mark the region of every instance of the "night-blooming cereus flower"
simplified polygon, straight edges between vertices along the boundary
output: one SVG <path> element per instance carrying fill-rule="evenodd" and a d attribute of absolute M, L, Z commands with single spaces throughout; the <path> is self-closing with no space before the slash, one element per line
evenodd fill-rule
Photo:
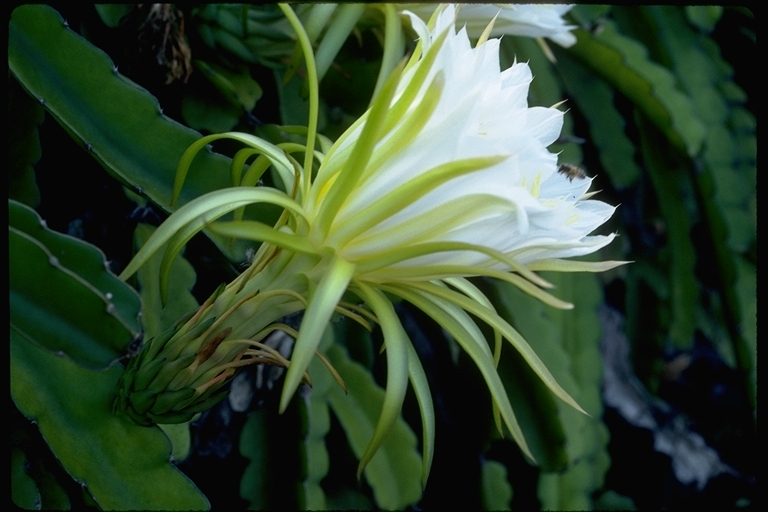
<path fill-rule="evenodd" d="M 384 335 L 387 361 L 387 385 L 381 417 L 359 467 L 361 472 L 399 416 L 409 379 L 421 408 L 424 436 L 424 479 L 428 473 L 434 441 L 434 410 L 423 369 L 386 293 L 407 300 L 442 325 L 477 364 L 491 393 L 499 429 L 504 423 L 525 453 L 531 456 L 496 369 L 501 343 L 506 339 L 556 395 L 579 410 L 525 340 L 495 312 L 492 304 L 467 278 L 481 276 L 505 280 L 555 307 L 571 307 L 543 290 L 549 286 L 534 270 L 602 271 L 620 262 L 588 263 L 562 259 L 593 253 L 615 237 L 588 234 L 609 219 L 615 208 L 589 198 L 590 179 L 571 180 L 557 172 L 557 157 L 546 149 L 560 134 L 563 113 L 554 108 L 527 107 L 531 70 L 522 62 L 500 71 L 497 39 L 489 39 L 473 48 L 464 29 L 456 32 L 454 7 L 439 9 L 427 27 L 416 15 L 409 15 L 420 40 L 414 54 L 384 85 L 369 110 L 334 143 L 319 137 L 321 150 L 315 150 L 317 91 L 310 45 L 292 11 L 284 6 L 304 48 L 310 80 L 310 119 L 306 147 L 292 142 L 274 145 L 248 134 L 231 133 L 200 138 L 181 158 L 175 191 L 177 196 L 194 154 L 216 138 L 232 138 L 247 145 L 232 161 L 234 187 L 205 194 L 182 207 L 161 225 L 121 275 L 126 279 L 157 250 L 168 243 L 161 271 L 166 280 L 171 261 L 193 234 L 205 227 L 215 234 L 263 242 L 249 269 L 227 286 L 222 286 L 194 315 L 159 340 L 152 340 L 130 364 L 115 404 L 119 411 L 155 422 L 186 419 L 209 404 L 238 367 L 259 362 L 287 366 L 280 408 L 284 410 L 300 383 L 332 315 L 338 312 L 364 325 L 379 324 Z M 240 208 L 259 202 L 280 206 L 284 212 L 275 226 L 242 219 Z M 273 330 L 283 330 L 297 339 L 289 362 L 260 342 Z M 282 183 L 282 187 L 253 187 L 270 165 Z M 279 322 L 284 315 L 303 310 L 304 316 L 298 332 Z M 486 322 L 495 332 L 494 352 L 473 318 Z M 213 222 L 234 210 L 235 221 Z M 291 156 L 294 152 L 304 154 L 303 167 Z M 258 155 L 243 174 L 247 158 Z"/>
<path fill-rule="evenodd" d="M 494 24 L 490 33 L 491 38 L 505 35 L 523 36 L 537 38 L 548 38 L 563 47 L 569 47 L 576 43 L 576 37 L 570 32 L 575 26 L 567 24 L 563 17 L 574 5 L 556 4 L 473 4 L 462 4 L 458 12 L 457 26 L 465 25 L 470 38 L 477 39 L 484 32 L 490 20 L 495 18 Z M 438 6 L 434 4 L 418 3 L 420 4 L 398 4 L 399 9 L 412 12 L 425 21 L 429 19 Z"/>

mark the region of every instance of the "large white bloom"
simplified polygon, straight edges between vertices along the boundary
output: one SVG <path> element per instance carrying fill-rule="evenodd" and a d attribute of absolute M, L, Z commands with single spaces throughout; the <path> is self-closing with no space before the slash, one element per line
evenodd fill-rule
<path fill-rule="evenodd" d="M 448 32 L 434 57 L 423 58 L 404 73 L 390 106 L 394 112 L 405 91 L 417 90 L 389 133 L 378 141 L 363 176 L 337 213 L 325 242 L 350 262 L 360 262 L 382 251 L 390 252 L 430 242 L 459 242 L 491 248 L 525 264 L 536 260 L 577 256 L 590 253 L 609 243 L 615 236 L 588 236 L 612 215 L 614 208 L 602 202 L 583 198 L 591 183 L 590 179 L 570 180 L 557 172 L 557 156 L 546 149 L 560 134 L 563 113 L 554 108 L 528 107 L 527 94 L 532 75 L 527 63 L 517 63 L 502 72 L 499 66 L 499 39 L 491 39 L 473 49 L 464 28 L 455 33 L 453 7 L 447 7 L 439 15 L 432 31 L 418 17 L 408 12 L 423 45 L 422 51 L 426 56 L 441 33 Z M 315 186 L 313 208 L 322 210 L 328 169 L 344 173 L 344 162 L 361 135 L 364 125 L 358 125 L 344 135 L 322 164 Z M 489 257 L 478 252 L 456 251 L 426 255 L 399 262 L 396 266 L 452 265 L 471 266 L 486 263 Z M 424 177 L 445 166 L 487 157 L 498 157 L 498 162 L 464 172 L 436 186 L 425 181 Z M 434 97 L 438 98 L 430 113 L 418 109 Z"/>
<path fill-rule="evenodd" d="M 564 47 L 572 46 L 576 41 L 576 37 L 570 32 L 575 26 L 566 24 L 562 16 L 574 6 L 561 4 L 476 4 L 462 4 L 459 10 L 457 25 L 466 25 L 469 36 L 476 40 L 485 29 L 491 19 L 497 17 L 494 27 L 491 33 L 491 37 L 498 37 L 506 34 L 511 35 L 533 37 L 545 37 Z M 400 9 L 411 11 L 424 20 L 428 20 L 438 6 L 436 4 L 401 4 Z"/>
<path fill-rule="evenodd" d="M 442 325 L 476 363 L 491 393 L 499 429 L 505 424 L 524 452 L 531 456 L 496 368 L 503 340 L 507 339 L 554 394 L 580 410 L 517 330 L 497 314 L 491 302 L 467 277 L 487 276 L 507 281 L 556 307 L 571 307 L 542 290 L 551 285 L 534 273 L 533 269 L 603 271 L 621 262 L 586 263 L 561 259 L 595 252 L 615 237 L 589 234 L 608 219 L 615 208 L 589 198 L 590 179 L 571 179 L 558 172 L 557 157 L 546 149 L 560 134 L 563 113 L 555 108 L 529 107 L 526 99 L 532 72 L 524 62 L 500 71 L 498 39 L 487 40 L 472 48 L 465 28 L 455 32 L 455 9 L 450 5 L 438 12 L 429 27 L 415 15 L 409 14 L 421 41 L 407 64 L 384 84 L 369 110 L 334 143 L 320 138 L 321 150 L 314 150 L 316 113 L 312 111 L 306 146 L 290 142 L 275 145 L 248 134 L 231 133 L 200 138 L 182 157 L 174 189 L 177 196 L 194 154 L 214 139 L 231 138 L 247 144 L 232 160 L 233 187 L 208 193 L 180 208 L 156 231 L 120 276 L 126 278 L 167 242 L 161 273 L 167 281 L 173 256 L 203 226 L 221 235 L 263 242 L 249 269 L 228 285 L 220 287 L 193 317 L 165 337 L 152 341 L 131 364 L 115 407 L 141 422 L 184 421 L 219 397 L 219 390 L 240 366 L 267 362 L 288 366 L 280 404 L 284 410 L 300 383 L 333 313 L 341 313 L 371 329 L 371 321 L 381 326 L 386 345 L 387 387 L 379 422 L 361 462 L 360 472 L 378 449 L 399 416 L 409 381 L 420 405 L 424 432 L 424 479 L 429 472 L 435 435 L 435 419 L 426 375 L 386 293 L 406 299 Z M 243 206 L 258 202 L 281 206 L 285 210 L 275 227 L 249 220 L 214 223 L 216 219 Z M 260 342 L 273 330 L 282 330 L 297 338 L 290 363 Z M 281 179 L 283 187 L 253 186 L 270 165 Z M 284 315 L 305 310 L 299 332 L 279 322 Z M 308 55 L 312 46 L 288 7 L 283 5 Z M 493 354 L 476 318 L 493 328 L 495 345 Z M 317 109 L 317 75 L 309 90 Z M 290 153 L 305 153 L 303 169 Z M 313 58 L 307 55 L 308 76 L 314 76 Z M 245 170 L 246 160 L 255 154 L 260 156 Z M 183 402 L 173 404 L 178 393 L 185 393 Z"/>

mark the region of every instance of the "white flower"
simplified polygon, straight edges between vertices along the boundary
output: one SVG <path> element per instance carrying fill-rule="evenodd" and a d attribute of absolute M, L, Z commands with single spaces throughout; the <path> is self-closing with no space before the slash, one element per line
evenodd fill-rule
<path fill-rule="evenodd" d="M 424 479 L 432 460 L 435 418 L 425 372 L 386 294 L 397 296 L 423 310 L 446 330 L 477 364 L 492 395 L 499 430 L 503 421 L 524 452 L 532 458 L 496 368 L 503 340 L 507 339 L 554 394 L 581 411 L 518 332 L 496 313 L 493 305 L 467 277 L 486 276 L 504 280 L 556 307 L 571 307 L 543 290 L 551 286 L 532 270 L 603 271 L 622 262 L 587 263 L 561 260 L 594 252 L 609 243 L 615 235 L 589 235 L 615 211 L 610 205 L 589 199 L 591 179 L 571 179 L 558 172 L 557 157 L 546 149 L 560 135 L 563 113 L 555 108 L 529 107 L 526 99 L 532 71 L 522 62 L 500 71 L 498 39 L 489 39 L 472 48 L 465 27 L 456 32 L 453 5 L 436 12 L 432 30 L 416 15 L 408 14 L 421 40 L 409 62 L 383 85 L 370 109 L 334 143 L 321 139 L 322 152 L 314 150 L 314 125 L 311 121 L 306 146 L 288 142 L 276 146 L 251 135 L 232 133 L 204 137 L 193 144 L 181 159 L 174 191 L 177 196 L 194 154 L 214 139 L 233 138 L 248 145 L 232 161 L 236 187 L 209 193 L 178 209 L 152 236 L 120 276 L 127 278 L 156 250 L 169 243 L 160 271 L 167 280 L 173 255 L 203 226 L 220 235 L 263 241 L 249 269 L 226 287 L 222 287 L 167 342 L 168 359 L 195 359 L 177 378 L 196 394 L 178 407 L 193 412 L 230 378 L 237 367 L 266 360 L 288 367 L 280 405 L 284 411 L 302 379 L 332 315 L 338 312 L 370 328 L 369 320 L 381 325 L 386 347 L 387 385 L 381 416 L 358 471 L 371 460 L 399 416 L 409 381 L 420 405 L 424 430 Z M 282 207 L 285 211 L 275 227 L 253 221 L 212 222 L 227 213 L 258 201 Z M 297 337 L 290 363 L 268 351 L 259 341 L 277 328 Z M 270 164 L 280 177 L 285 189 L 253 186 Z M 305 310 L 299 332 L 279 322 L 280 317 Z M 493 354 L 475 319 L 482 320 L 494 330 L 496 343 Z M 127 402 L 122 407 L 143 414 L 131 397 L 143 398 L 142 389 L 124 391 Z M 294 16 L 292 23 L 308 53 L 310 44 Z M 240 179 L 246 159 L 255 154 L 261 155 Z M 305 153 L 303 170 L 289 153 Z M 308 58 L 308 75 L 313 76 L 313 60 Z M 343 296 L 356 295 L 358 302 L 344 301 Z M 157 364 L 149 355 L 145 362 Z"/>
<path fill-rule="evenodd" d="M 498 15 L 490 37 L 497 37 L 505 34 L 518 36 L 537 37 L 545 37 L 564 47 L 572 46 L 576 41 L 576 37 L 570 32 L 575 26 L 566 24 L 562 16 L 571 9 L 574 5 L 554 4 L 461 4 L 458 15 L 457 25 L 465 24 L 469 34 L 475 40 L 485 29 L 491 19 Z M 408 4 L 399 6 L 401 9 L 410 11 L 427 21 L 438 6 L 434 4 Z"/>
<path fill-rule="evenodd" d="M 526 63 L 517 63 L 502 73 L 499 66 L 499 39 L 491 39 L 473 49 L 464 28 L 455 33 L 453 7 L 449 6 L 439 16 L 432 32 L 417 16 L 408 13 L 423 45 L 422 51 L 426 56 L 438 36 L 448 30 L 434 58 L 423 58 L 404 73 L 391 104 L 392 112 L 408 88 L 418 89 L 392 130 L 376 144 L 367 169 L 334 218 L 325 243 L 335 249 L 342 258 L 354 263 L 364 262 L 382 251 L 389 253 L 429 242 L 458 242 L 489 248 L 513 258 L 519 263 L 589 254 L 609 243 L 615 236 L 588 236 L 612 215 L 614 208 L 602 202 L 583 199 L 592 179 L 570 180 L 557 172 L 557 156 L 546 149 L 560 135 L 563 113 L 554 108 L 528 107 L 526 98 L 532 75 Z M 455 251 L 430 254 L 397 262 L 396 267 L 449 265 L 469 267 L 488 263 L 488 255 L 471 251 Z M 345 159 L 364 128 L 360 124 L 341 137 L 320 168 L 313 192 L 318 195 L 324 193 L 327 168 L 343 173 Z M 455 172 L 456 176 L 430 189 L 423 177 L 444 166 L 493 157 L 498 161 L 478 163 L 470 172 Z M 418 108 L 434 96 L 438 97 L 427 118 Z M 321 198 L 313 196 L 313 207 L 323 209 Z M 497 261 L 493 268 L 511 270 Z"/>

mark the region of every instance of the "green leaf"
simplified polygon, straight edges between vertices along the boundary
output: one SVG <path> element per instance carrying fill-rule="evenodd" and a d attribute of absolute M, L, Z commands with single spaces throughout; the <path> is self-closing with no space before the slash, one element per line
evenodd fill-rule
<path fill-rule="evenodd" d="M 41 149 L 38 131 L 38 126 L 44 119 L 44 109 L 25 92 L 13 77 L 9 77 L 8 112 L 9 128 L 7 132 L 9 137 L 8 144 L 9 156 L 9 197 L 35 208 L 40 203 L 40 195 L 37 185 L 33 165 L 41 158 Z"/>
<path fill-rule="evenodd" d="M 156 99 L 146 91 L 121 75 L 107 55 L 71 30 L 57 12 L 45 5 L 22 5 L 13 11 L 9 27 L 9 65 L 11 72 L 29 93 L 108 171 L 123 183 L 168 212 L 205 193 L 227 186 L 230 159 L 207 150 L 201 152 L 194 162 L 180 199 L 173 208 L 169 207 L 177 163 L 186 149 L 201 135 L 163 115 Z M 240 244 L 230 247 L 230 241 L 215 237 L 219 247 L 233 259 L 241 257 L 246 248 Z M 259 216 L 267 214 L 254 208 Z"/>
<path fill-rule="evenodd" d="M 657 37 L 662 42 L 680 82 L 691 97 L 708 131 L 701 160 L 693 179 L 701 212 L 700 220 L 710 248 L 705 250 L 716 264 L 711 270 L 719 289 L 731 345 L 717 344 L 724 358 L 733 361 L 733 356 L 745 376 L 754 370 L 754 359 L 742 333 L 740 305 L 744 302 L 737 297 L 736 278 L 739 254 L 748 251 L 756 239 L 756 219 L 751 215 L 750 208 L 756 189 L 756 148 L 742 148 L 739 141 L 754 138 L 755 130 L 754 117 L 739 105 L 747 99 L 741 95 L 731 95 L 739 88 L 733 81 L 733 71 L 730 65 L 722 59 L 718 45 L 711 38 L 692 29 L 679 9 L 656 6 L 646 8 L 655 22 Z"/>
<path fill-rule="evenodd" d="M 320 484 L 327 474 L 330 464 L 328 451 L 325 445 L 325 438 L 330 428 L 330 418 L 327 400 L 327 395 L 331 387 L 336 385 L 327 369 L 317 358 L 310 363 L 309 371 L 313 384 L 311 392 L 300 394 L 305 399 L 295 401 L 301 420 L 302 432 L 295 437 L 290 437 L 294 430 L 279 426 L 286 421 L 285 415 L 277 416 L 274 411 L 267 408 L 257 410 L 249 414 L 240 439 L 240 453 L 250 460 L 241 480 L 241 496 L 249 501 L 250 508 L 257 510 L 288 506 L 281 492 L 286 489 L 297 497 L 302 509 L 315 510 L 326 510 L 326 495 Z M 295 454 L 299 456 L 296 460 L 296 468 L 301 467 L 302 474 L 280 475 L 281 484 L 276 486 L 269 476 L 274 477 L 274 465 L 286 466 L 286 457 Z M 331 329 L 327 328 L 320 345 L 321 352 L 333 341 Z M 296 445 L 299 453 L 283 449 L 281 444 Z M 286 481 L 295 476 L 300 482 Z M 292 414 L 290 421 L 297 419 Z M 297 437 L 302 439 L 297 445 Z"/>
<path fill-rule="evenodd" d="M 593 274 L 552 273 L 541 276 L 556 286 L 557 295 L 576 304 L 573 310 L 558 310 L 532 300 L 521 291 L 503 283 L 493 283 L 497 298 L 494 302 L 500 313 L 511 318 L 524 337 L 529 340 L 542 360 L 556 378 L 591 416 L 587 416 L 558 401 L 552 407 L 537 394 L 526 402 L 523 398 L 538 391 L 534 381 L 523 372 L 517 371 L 511 375 L 505 370 L 504 361 L 511 355 L 502 353 L 501 376 L 510 375 L 507 381 L 510 397 L 532 451 L 543 451 L 555 463 L 562 456 L 566 465 L 561 467 L 542 465 L 543 472 L 540 477 L 539 494 L 543 509 L 591 509 L 591 494 L 601 487 L 610 462 L 607 452 L 608 430 L 599 419 L 602 413 L 601 389 L 602 361 L 599 349 L 601 331 L 596 309 L 602 300 L 598 277 Z"/>
<path fill-rule="evenodd" d="M 365 10 L 365 4 L 343 4 L 336 11 L 315 53 L 315 57 L 317 64 L 318 80 L 321 81 L 334 60 L 339 51 L 353 30 Z"/>
<path fill-rule="evenodd" d="M 241 432 L 239 448 L 242 455 L 250 461 L 244 472 L 240 485 L 240 496 L 249 501 L 249 508 L 253 510 L 265 510 L 268 506 L 269 480 L 268 475 L 270 466 L 268 456 L 269 437 L 265 416 L 269 413 L 263 410 L 259 410 L 249 414 Z"/>
<path fill-rule="evenodd" d="M 217 27 L 213 27 L 211 32 L 217 46 L 222 49 L 228 52 L 239 60 L 254 64 L 259 62 L 259 60 L 249 47 L 244 44 L 239 35 L 235 35 L 228 31 Z"/>
<path fill-rule="evenodd" d="M 561 471 L 568 465 L 568 457 L 565 449 L 566 439 L 556 400 L 550 391 L 519 354 L 511 350 L 503 350 L 498 370 L 526 442 L 538 466 L 545 471 Z"/>
<path fill-rule="evenodd" d="M 14 465 L 17 456 L 23 463 L 23 468 L 19 468 L 34 481 L 39 497 L 36 505 L 37 509 L 46 510 L 68 510 L 72 508 L 69 497 L 60 482 L 62 478 L 69 482 L 69 476 L 61 470 L 59 463 L 45 444 L 45 440 L 40 436 L 36 425 L 31 424 L 21 413 L 12 402 L 7 420 L 11 429 L 11 444 L 13 453 L 11 485 L 16 486 L 14 472 Z M 27 510 L 35 507 L 27 505 Z"/>
<path fill-rule="evenodd" d="M 595 501 L 595 510 L 609 510 L 630 511 L 637 510 L 637 509 L 632 499 L 626 496 L 620 494 L 612 490 L 608 490 L 599 496 Z"/>
<path fill-rule="evenodd" d="M 159 280 L 163 249 L 154 255 L 138 270 L 137 275 L 142 303 L 142 321 L 145 339 L 150 339 L 159 335 L 175 324 L 181 317 L 199 306 L 191 291 L 195 283 L 196 277 L 194 269 L 187 260 L 181 257 L 175 259 L 170 269 L 169 286 L 169 294 L 174 298 L 163 308 L 160 292 Z M 137 249 L 143 246 L 156 228 L 143 224 L 139 224 L 134 231 L 134 243 Z"/>
<path fill-rule="evenodd" d="M 57 12 L 45 5 L 23 5 L 13 10 L 9 33 L 9 64 L 12 72 L 22 84 L 82 144 L 90 148 L 91 154 L 122 181 L 132 187 L 139 187 L 155 204 L 168 205 L 176 164 L 184 150 L 200 136 L 192 130 L 184 127 L 161 114 L 157 101 L 148 92 L 120 75 L 108 56 L 71 30 Z M 188 185 L 187 199 L 226 185 L 226 158 L 209 153 L 200 157 L 200 171 Z M 165 174 L 166 179 L 157 179 Z"/>
<path fill-rule="evenodd" d="M 183 96 L 181 104 L 181 112 L 186 124 L 195 129 L 212 133 L 228 131 L 235 128 L 243 114 L 242 109 L 222 98 L 210 84 L 199 85 L 195 87 L 195 83 L 200 81 L 193 78 L 190 81 L 190 90 Z"/>
<path fill-rule="evenodd" d="M 503 350 L 498 371 L 529 447 L 538 464 L 545 471 L 561 471 L 568 465 L 568 457 L 565 449 L 566 437 L 559 413 L 558 403 L 551 392 L 517 351 Z M 513 322 L 525 337 L 536 347 L 536 351 L 558 381 L 565 385 L 571 385 L 569 392 L 573 392 L 573 383 L 568 374 L 568 361 L 556 341 L 561 332 L 553 317 L 560 318 L 560 312 L 532 299 L 514 287 L 505 283 L 495 282 L 487 287 L 487 294 L 502 317 Z M 519 311 L 526 311 L 522 316 Z"/>
<path fill-rule="evenodd" d="M 245 112 L 250 112 L 262 95 L 262 89 L 252 77 L 247 67 L 241 66 L 234 71 L 210 62 L 196 60 L 194 64 L 199 73 L 190 83 L 187 91 L 182 99 L 182 114 L 186 122 L 193 128 L 216 132 L 228 131 L 234 128 Z M 200 80 L 203 76 L 207 80 Z"/>
<path fill-rule="evenodd" d="M 626 121 L 614 106 L 614 92 L 604 81 L 590 73 L 586 67 L 564 51 L 557 51 L 558 67 L 562 79 L 567 89 L 567 94 L 575 103 L 588 122 L 591 142 L 598 148 L 601 166 L 607 171 L 614 186 L 621 188 L 627 188 L 636 182 L 641 176 L 641 172 L 635 161 L 635 147 L 625 133 Z"/>
<path fill-rule="evenodd" d="M 390 510 L 404 508 L 418 501 L 421 495 L 421 460 L 417 450 L 417 439 L 414 433 L 401 418 L 395 424 L 382 446 L 364 470 L 365 478 L 372 487 L 377 504 L 380 508 Z M 340 345 L 333 345 L 327 352 L 328 358 L 347 384 L 349 392 L 348 396 L 337 386 L 331 386 L 328 401 L 332 410 L 345 430 L 350 446 L 357 457 L 361 458 L 372 437 L 381 412 L 384 400 L 384 392 L 376 383 L 368 370 L 348 358 L 346 351 Z"/>
<path fill-rule="evenodd" d="M 569 16 L 571 17 L 585 29 L 590 28 L 592 24 L 599 22 L 600 19 L 608 15 L 611 10 L 611 5 L 594 5 L 578 4 L 569 12 Z"/>
<path fill-rule="evenodd" d="M 328 70 L 320 84 L 321 97 L 328 107 L 334 110 L 334 115 L 343 112 L 353 115 L 355 119 L 368 109 L 370 102 L 376 98 L 373 94 L 378 73 L 381 69 L 382 62 L 378 59 L 373 60 L 361 59 L 357 53 L 343 49 L 341 53 L 335 57 L 333 67 Z M 396 67 L 382 78 L 389 78 Z M 401 52 L 395 65 L 402 59 L 403 54 Z"/>
<path fill-rule="evenodd" d="M 247 66 L 238 66 L 236 70 L 231 70 L 219 65 L 202 61 L 196 61 L 196 63 L 206 76 L 221 93 L 231 101 L 237 103 L 246 111 L 251 111 L 255 106 L 257 101 L 261 98 L 263 91 L 257 82 L 253 79 Z"/>
<path fill-rule="evenodd" d="M 52 474 L 50 465 L 43 460 L 30 461 L 30 474 L 36 483 L 41 497 L 41 509 L 46 510 L 67 510 L 71 509 L 71 505 L 69 497 L 56 477 Z"/>
<path fill-rule="evenodd" d="M 85 369 L 66 359 L 57 357 L 35 347 L 11 331 L 11 392 L 14 401 L 24 415 L 37 423 L 43 436 L 63 466 L 75 480 L 83 482 L 102 509 L 125 509 L 162 510 L 208 509 L 208 501 L 190 480 L 169 463 L 170 444 L 159 429 L 142 427 L 112 414 L 113 392 L 123 369 L 113 368 L 98 372 Z"/>
<path fill-rule="evenodd" d="M 301 82 L 294 80 L 284 84 L 282 74 L 280 70 L 274 70 L 273 74 L 278 94 L 280 114 L 280 120 L 283 125 L 299 125 L 306 124 L 309 114 L 309 103 L 308 99 L 303 99 L 300 94 L 301 88 Z M 319 123 L 319 129 L 322 129 L 322 123 Z"/>
<path fill-rule="evenodd" d="M 704 31 L 712 31 L 722 15 L 723 11 L 723 6 L 712 5 L 706 6 L 685 6 L 685 13 L 689 21 Z"/>
<path fill-rule="evenodd" d="M 50 351 L 65 354 L 80 364 L 92 368 L 105 368 L 124 355 L 128 346 L 139 334 L 138 320 L 140 303 L 137 293 L 109 271 L 102 252 L 97 248 L 72 237 L 48 230 L 35 211 L 9 199 L 9 248 L 11 329 L 28 340 Z"/>
<path fill-rule="evenodd" d="M 25 469 L 27 462 L 26 456 L 22 450 L 18 448 L 12 448 L 11 475 L 11 495 L 13 503 L 19 508 L 29 510 L 40 509 L 41 499 L 38 489 L 34 481 L 27 473 Z"/>
<path fill-rule="evenodd" d="M 661 131 L 673 145 L 693 156 L 700 150 L 704 134 L 704 128 L 696 117 L 690 100 L 677 89 L 674 76 L 666 69 L 651 61 L 648 57 L 646 48 L 636 41 L 619 33 L 614 22 L 606 19 L 598 36 L 579 29 L 575 30 L 578 40 L 568 51 L 635 104 Z"/>
<path fill-rule="evenodd" d="M 685 198 L 689 198 L 692 194 L 681 160 L 673 151 L 662 152 L 657 149 L 665 146 L 658 131 L 646 120 L 638 117 L 641 139 L 640 146 L 647 173 L 651 180 L 668 232 L 667 239 L 670 252 L 669 261 L 670 303 L 672 316 L 667 338 L 676 348 L 685 349 L 692 346 L 695 326 L 695 307 L 697 300 L 699 285 L 695 275 L 696 254 L 690 240 L 692 221 Z"/>
<path fill-rule="evenodd" d="M 160 424 L 158 426 L 164 433 L 171 443 L 172 449 L 170 461 L 181 461 L 187 458 L 191 450 L 191 435 L 189 427 L 189 422 L 174 424 Z"/>
<path fill-rule="evenodd" d="M 308 371 L 312 378 L 312 390 L 305 396 L 304 419 L 306 435 L 303 443 L 305 475 L 302 485 L 304 508 L 310 510 L 323 510 L 327 508 L 325 492 L 321 486 L 322 480 L 327 476 L 330 465 L 330 456 L 325 443 L 325 439 L 330 429 L 330 414 L 327 397 L 332 387 L 337 386 L 328 370 L 319 359 L 315 358 L 310 364 Z M 326 330 L 319 346 L 319 351 L 324 352 L 334 341 L 334 330 L 329 326 Z"/>
<path fill-rule="evenodd" d="M 332 495 L 328 497 L 328 510 L 374 510 L 374 505 L 359 489 L 348 486 L 344 486 Z"/>
<path fill-rule="evenodd" d="M 755 408 L 756 387 L 757 331 L 757 314 L 756 266 L 740 257 L 736 261 L 737 280 L 734 287 L 739 303 L 739 310 L 741 315 L 739 319 L 739 331 L 743 342 L 736 346 L 737 356 L 741 359 L 740 366 L 748 375 L 750 398 Z"/>
<path fill-rule="evenodd" d="M 302 437 L 300 417 L 303 401 L 295 400 L 283 415 L 276 414 L 276 405 L 274 401 L 267 401 L 265 406 L 250 413 L 242 429 L 239 447 L 240 453 L 250 461 L 243 474 L 240 484 L 240 495 L 249 502 L 249 508 L 253 510 L 275 509 L 294 510 L 303 509 L 301 502 L 306 493 L 298 490 L 302 488 L 302 447 L 296 441 Z M 317 502 L 310 499 L 307 504 Z"/>
<path fill-rule="evenodd" d="M 95 4 L 95 9 L 104 24 L 111 28 L 119 27 L 121 19 L 129 13 L 134 7 L 130 4 Z"/>
<path fill-rule="evenodd" d="M 507 469 L 502 463 L 492 460 L 484 460 L 481 469 L 483 510 L 511 510 L 510 505 L 513 493 L 512 488 L 507 478 Z"/>

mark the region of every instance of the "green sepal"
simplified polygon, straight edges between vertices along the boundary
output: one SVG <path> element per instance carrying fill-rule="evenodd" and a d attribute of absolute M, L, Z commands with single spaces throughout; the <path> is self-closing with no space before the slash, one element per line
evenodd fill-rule
<path fill-rule="evenodd" d="M 185 401 L 191 398 L 195 395 L 195 390 L 192 388 L 186 388 L 174 391 L 167 391 L 159 394 L 154 406 L 152 408 L 152 415 L 161 415 L 171 410 L 174 406 L 176 404 L 182 401 Z"/>
<path fill-rule="evenodd" d="M 151 337 L 151 338 L 144 340 L 138 350 L 138 352 L 135 356 L 131 358 L 127 364 L 127 368 L 130 368 L 130 366 L 141 366 L 145 358 L 151 344 L 156 337 Z"/>
<path fill-rule="evenodd" d="M 138 425 L 146 427 L 151 427 L 155 425 L 155 422 L 141 414 L 134 411 L 130 406 L 124 409 L 120 409 L 120 412 L 126 416 L 132 421 Z"/>
<path fill-rule="evenodd" d="M 206 410 L 212 407 L 222 400 L 228 396 L 230 390 L 228 388 L 216 393 L 212 394 L 210 397 L 191 406 L 186 408 L 185 412 L 189 412 L 195 414 Z M 225 380 L 224 383 L 229 382 Z"/>
<path fill-rule="evenodd" d="M 133 384 L 135 380 L 136 375 L 139 369 L 138 361 L 131 360 L 128 365 L 125 371 L 118 381 L 118 388 L 126 389 L 132 389 L 134 388 Z"/>
<path fill-rule="evenodd" d="M 202 335 L 215 322 L 216 318 L 212 317 L 201 322 L 189 331 L 178 338 L 167 343 L 166 346 L 167 352 L 163 355 L 171 360 L 177 357 L 187 345 L 190 341 Z"/>
<path fill-rule="evenodd" d="M 191 310 L 179 318 L 168 330 L 171 331 L 176 332 L 194 316 L 197 312 L 197 310 Z M 217 290 L 213 293 L 218 296 L 219 291 L 224 284 L 222 283 Z"/>
<path fill-rule="evenodd" d="M 194 393 L 185 399 L 180 400 L 173 404 L 171 408 L 163 413 L 164 414 L 166 413 L 187 412 L 187 407 L 191 405 L 200 399 L 202 395 L 196 397 Z M 189 389 L 196 389 L 191 387 Z"/>
<path fill-rule="evenodd" d="M 197 396 L 193 396 L 186 400 L 179 402 L 170 409 L 176 412 L 186 411 L 192 404 L 206 401 L 212 394 L 216 392 L 224 385 L 229 382 L 230 378 L 228 378 L 215 385 L 208 387 L 204 392 Z"/>
<path fill-rule="evenodd" d="M 158 396 L 157 392 L 146 390 L 135 391 L 131 392 L 128 397 L 130 408 L 138 414 L 144 414 L 152 408 Z"/>
<path fill-rule="evenodd" d="M 200 397 L 192 397 L 193 406 L 185 407 L 180 411 L 173 411 L 179 404 L 172 405 L 171 409 L 161 413 L 155 413 L 151 411 L 147 413 L 145 421 L 148 419 L 157 424 L 172 424 L 183 423 L 190 420 L 197 414 L 214 406 L 229 394 L 229 388 L 199 402 Z M 195 389 L 187 388 L 193 391 Z"/>
<path fill-rule="evenodd" d="M 128 388 L 140 390 L 146 389 L 158 375 L 166 361 L 165 357 L 153 360 L 139 369 L 138 365 L 134 365 L 126 371 L 126 376 L 130 370 L 136 377 L 132 379 L 133 387 L 127 379 L 124 381 L 124 385 Z"/>
<path fill-rule="evenodd" d="M 222 282 L 214 291 L 206 302 L 208 302 L 213 303 L 224 291 L 227 287 L 227 283 Z"/>
<path fill-rule="evenodd" d="M 140 357 L 142 357 L 142 361 L 145 359 L 154 359 L 173 337 L 178 331 L 181 325 L 183 325 L 181 319 L 177 324 L 165 330 L 163 333 L 156 337 L 151 339 L 141 350 Z M 182 319 L 186 322 L 195 313 L 190 311 L 189 318 Z"/>
<path fill-rule="evenodd" d="M 185 423 L 189 421 L 198 413 L 194 412 L 186 412 L 176 413 L 170 412 L 159 415 L 148 414 L 148 418 L 150 418 L 152 423 L 161 425 Z"/>
<path fill-rule="evenodd" d="M 122 380 L 118 379 L 116 390 L 115 398 L 113 402 L 112 412 L 115 413 L 123 409 L 126 401 L 128 397 L 129 393 L 123 385 L 122 387 Z"/>
<path fill-rule="evenodd" d="M 158 393 L 164 391 L 168 385 L 173 379 L 179 371 L 188 366 L 194 361 L 196 354 L 192 353 L 165 364 L 157 376 L 147 388 Z"/>
<path fill-rule="evenodd" d="M 280 412 L 284 412 L 290 400 L 297 389 L 321 339 L 325 327 L 334 313 L 336 307 L 354 274 L 355 267 L 342 258 L 334 257 L 325 269 L 325 273 L 319 280 L 317 287 L 312 293 L 305 312 L 294 347 L 290 365 L 287 370 L 280 401 Z"/>

